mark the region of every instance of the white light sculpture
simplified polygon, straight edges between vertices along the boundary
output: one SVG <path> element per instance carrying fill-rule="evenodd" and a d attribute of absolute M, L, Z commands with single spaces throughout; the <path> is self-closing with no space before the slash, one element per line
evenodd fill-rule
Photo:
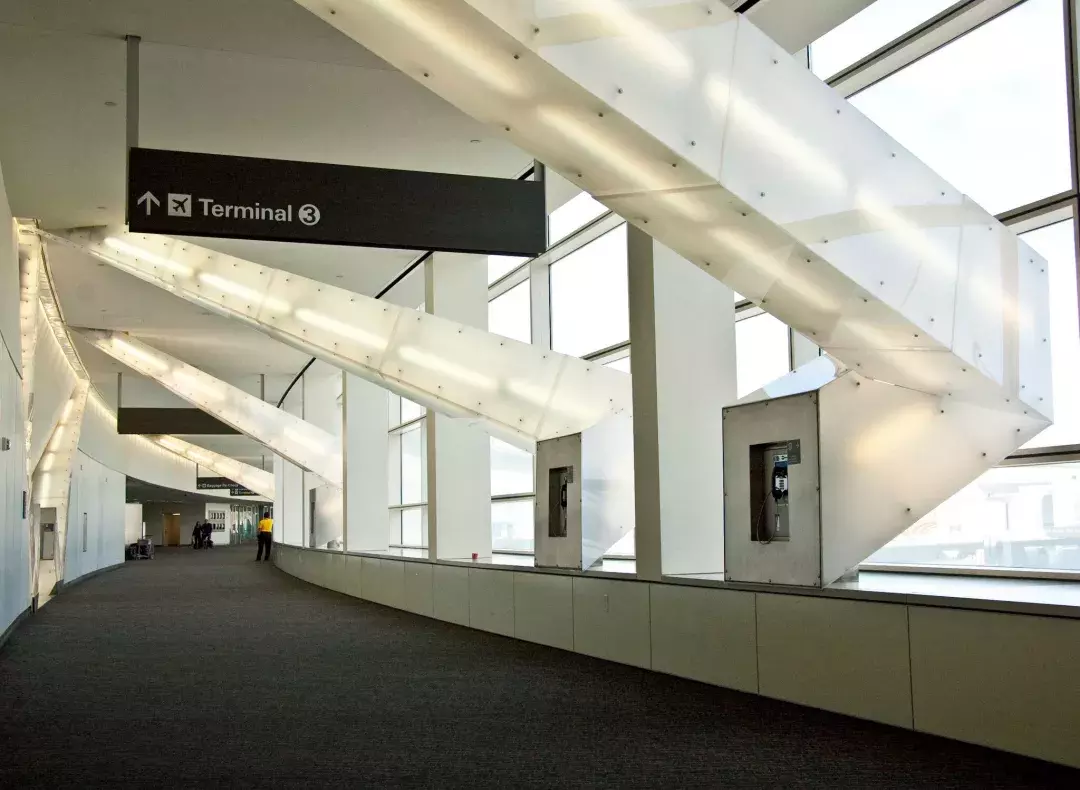
<path fill-rule="evenodd" d="M 830 534 L 822 534 L 823 553 L 835 553 L 821 580 L 861 559 L 1048 425 L 1052 417 L 1047 263 L 998 221 L 930 170 L 748 21 L 718 0 L 296 0 L 315 14 L 575 183 L 626 219 L 817 343 L 841 365 L 840 376 L 820 388 L 822 427 L 822 500 Z M 423 45 L 424 29 L 438 29 L 445 43 L 439 47 Z M 817 370 L 773 389 L 803 386 L 825 371 Z M 494 85 L 485 72 L 499 72 L 502 85 Z"/>
<path fill-rule="evenodd" d="M 190 443 L 174 436 L 156 436 L 148 438 L 168 450 L 235 482 L 268 499 L 273 500 L 275 495 L 274 474 Z"/>
<path fill-rule="evenodd" d="M 299 466 L 338 487 L 342 485 L 342 460 L 340 439 L 314 425 L 121 332 L 87 329 L 76 330 L 97 348 L 141 374 L 158 382 L 167 389 Z"/>
<path fill-rule="evenodd" d="M 869 378 L 1003 410 L 1051 418 L 1047 276 L 1044 261 L 996 220 L 931 171 L 749 22 L 717 0 L 578 0 L 508 3 L 501 0 L 296 0 L 307 8 L 477 119 L 493 124 L 523 149 L 571 179 L 610 208 L 812 339 L 844 364 Z M 433 26 L 458 50 L 466 48 L 483 58 L 462 59 L 446 47 L 423 47 L 416 36 Z M 494 68 L 521 90 L 500 90 L 479 72 Z"/>
<path fill-rule="evenodd" d="M 106 262 L 219 314 L 238 319 L 281 341 L 444 414 L 472 420 L 492 434 L 532 451 L 537 440 L 580 432 L 609 415 L 631 413 L 630 376 L 600 365 L 526 344 L 439 317 L 371 298 L 164 236 L 131 234 L 119 229 L 100 229 L 47 237 L 77 246 Z"/>

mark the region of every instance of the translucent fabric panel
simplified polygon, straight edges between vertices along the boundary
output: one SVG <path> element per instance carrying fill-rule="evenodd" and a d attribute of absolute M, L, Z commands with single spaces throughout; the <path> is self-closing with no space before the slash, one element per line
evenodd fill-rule
<path fill-rule="evenodd" d="M 737 396 L 741 397 L 790 372 L 789 334 L 787 326 L 769 314 L 762 313 L 757 315 L 737 321 L 735 326 L 736 334 Z"/>
<path fill-rule="evenodd" d="M 1074 236 L 1074 221 L 1070 220 L 1024 234 L 1022 238 L 1047 259 L 1050 288 L 1050 333 L 1054 404 L 1054 424 L 1024 446 L 1028 448 L 1080 443 L 1080 331 L 1078 327 L 1077 272 L 1076 250 Z"/>
<path fill-rule="evenodd" d="M 534 493 L 533 455 L 527 452 L 494 438 L 490 438 L 491 450 L 491 496 Z"/>
<path fill-rule="evenodd" d="M 827 33 L 810 45 L 810 61 L 812 71 L 823 80 L 835 75 L 894 40 L 902 36 L 956 3 L 956 0 L 875 0 L 862 11 Z"/>
<path fill-rule="evenodd" d="M 996 214 L 1070 188 L 1070 175 L 1062 2 L 1058 0 L 1030 0 L 853 97 L 852 104 L 938 173 L 990 212 Z"/>
<path fill-rule="evenodd" d="M 1003 467 L 991 469 L 869 558 L 868 562 L 1032 569 L 1080 570 L 1080 463 Z"/>
<path fill-rule="evenodd" d="M 423 480 L 423 468 L 425 461 L 423 449 L 423 425 L 401 433 L 401 504 L 416 504 L 424 501 Z"/>
<path fill-rule="evenodd" d="M 530 259 L 527 257 L 505 256 L 492 255 L 488 257 L 488 280 L 489 284 L 496 281 L 517 268 L 523 263 Z"/>
<path fill-rule="evenodd" d="M 623 225 L 554 263 L 550 268 L 551 325 L 553 350 L 570 355 L 581 356 L 627 341 L 629 337 L 626 225 Z"/>
<path fill-rule="evenodd" d="M 529 281 L 525 281 L 488 302 L 488 331 L 525 343 L 531 343 L 531 307 Z"/>
<path fill-rule="evenodd" d="M 586 192 L 582 192 L 552 212 L 549 218 L 549 246 L 552 246 L 608 211 L 606 207 Z"/>
<path fill-rule="evenodd" d="M 492 502 L 491 510 L 492 524 L 492 551 L 519 551 L 532 552 L 534 548 L 534 501 L 530 499 Z"/>

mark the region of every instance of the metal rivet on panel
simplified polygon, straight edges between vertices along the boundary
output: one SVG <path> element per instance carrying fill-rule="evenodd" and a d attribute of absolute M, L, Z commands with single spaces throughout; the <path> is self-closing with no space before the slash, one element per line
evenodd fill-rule
<path fill-rule="evenodd" d="M 617 88 L 617 93 L 619 94 L 623 94 L 624 92 L 625 91 L 621 88 Z"/>
<path fill-rule="evenodd" d="M 520 59 L 520 55 L 518 54 L 516 54 L 513 56 L 515 60 L 519 60 Z"/>

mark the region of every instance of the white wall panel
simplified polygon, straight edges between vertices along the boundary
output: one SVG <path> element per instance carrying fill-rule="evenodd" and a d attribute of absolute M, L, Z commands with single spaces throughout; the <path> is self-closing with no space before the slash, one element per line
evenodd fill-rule
<path fill-rule="evenodd" d="M 403 562 L 404 570 L 404 589 L 403 608 L 411 612 L 433 618 L 434 603 L 433 592 L 433 567 L 430 563 L 420 562 Z"/>
<path fill-rule="evenodd" d="M 69 583 L 89 573 L 124 562 L 126 476 L 104 466 L 80 451 L 73 466 L 68 512 L 64 575 L 64 582 Z"/>
<path fill-rule="evenodd" d="M 362 598 L 362 558 L 355 555 L 343 555 L 344 564 L 343 567 L 343 573 L 345 577 L 344 589 L 343 590 L 346 594 L 356 598 Z"/>
<path fill-rule="evenodd" d="M 1076 657 L 1080 655 L 1080 620 L 911 606 L 910 611 L 912 680 L 915 726 L 918 730 L 1080 767 L 1080 683 L 1077 676 Z"/>
<path fill-rule="evenodd" d="M 650 588 L 650 605 L 652 664 L 654 670 L 743 691 L 754 692 L 758 690 L 757 665 L 757 642 L 755 616 L 755 598 L 754 593 L 665 584 L 652 584 Z"/>
<path fill-rule="evenodd" d="M 476 568 L 469 568 L 469 622 L 471 627 L 507 636 L 514 636 L 514 573 Z"/>
<path fill-rule="evenodd" d="M 143 505 L 140 503 L 125 503 L 125 517 L 124 540 L 125 546 L 135 542 L 141 538 L 143 534 Z"/>
<path fill-rule="evenodd" d="M 538 573 L 518 572 L 514 574 L 514 636 L 519 639 L 568 650 L 574 650 L 573 576 Z"/>
<path fill-rule="evenodd" d="M 11 450 L 0 453 L 0 634 L 30 605 L 30 539 L 28 522 L 22 517 L 22 498 L 27 488 L 26 457 L 22 403 L 22 383 L 17 373 L 15 365 L 4 350 L 0 347 L 0 436 L 11 440 Z M 0 312 L 5 312 L 8 308 L 17 313 L 18 289 L 12 292 L 0 290 Z M 0 267 L 7 267 L 11 262 L 0 248 Z M 0 212 L 0 225 L 6 220 Z"/>
<path fill-rule="evenodd" d="M 647 584 L 595 578 L 574 577 L 573 584 L 574 612 L 574 644 L 576 652 L 648 669 L 651 665 L 649 588 Z"/>
<path fill-rule="evenodd" d="M 900 605 L 791 595 L 757 594 L 757 637 L 760 694 L 907 728 L 912 726 L 911 696 L 906 607 Z"/>
<path fill-rule="evenodd" d="M 469 569 L 465 567 L 442 565 L 435 565 L 433 569 L 434 618 L 466 626 L 469 625 L 470 596 L 469 591 Z"/>

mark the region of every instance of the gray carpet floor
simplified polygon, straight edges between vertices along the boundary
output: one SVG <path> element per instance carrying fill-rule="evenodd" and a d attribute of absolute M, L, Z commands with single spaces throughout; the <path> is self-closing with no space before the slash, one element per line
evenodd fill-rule
<path fill-rule="evenodd" d="M 68 590 L 23 624 L 0 653 L 0 787 L 579 787 L 984 788 L 1080 787 L 1080 772 L 1006 754 L 652 673 L 465 629 L 351 599 L 295 580 L 266 563 L 253 563 L 254 549 L 248 547 L 197 552 L 179 548 L 98 576 Z"/>

